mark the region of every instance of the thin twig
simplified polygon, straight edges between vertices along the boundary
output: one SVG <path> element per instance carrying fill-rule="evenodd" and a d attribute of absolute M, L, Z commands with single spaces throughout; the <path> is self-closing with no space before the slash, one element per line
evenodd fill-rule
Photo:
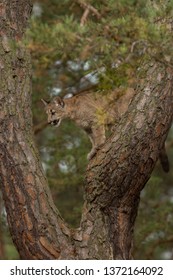
<path fill-rule="evenodd" d="M 86 8 L 81 18 L 80 25 L 83 26 L 84 26 L 84 25 L 87 20 L 88 14 L 89 16 L 89 10 L 90 12 L 89 8 Z"/>
<path fill-rule="evenodd" d="M 83 17 L 86 19 L 90 11 L 93 15 L 95 15 L 99 20 L 101 17 L 101 15 L 97 9 L 91 5 L 84 2 L 80 0 L 76 0 L 77 3 L 85 10 L 83 16 L 82 14 L 81 22 Z"/>

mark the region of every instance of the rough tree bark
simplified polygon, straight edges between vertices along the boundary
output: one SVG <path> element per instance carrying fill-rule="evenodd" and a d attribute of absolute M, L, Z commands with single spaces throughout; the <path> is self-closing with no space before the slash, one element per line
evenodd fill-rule
<path fill-rule="evenodd" d="M 6 258 L 4 242 L 4 233 L 3 229 L 2 224 L 1 214 L 3 210 L 2 199 L 0 195 L 0 260 L 2 260 Z"/>
<path fill-rule="evenodd" d="M 22 44 L 22 39 L 31 11 L 31 3 L 27 0 L 14 1 L 8 0 L 2 0 L 0 6 L 1 21 L 0 62 L 0 168 L 1 189 L 8 217 L 9 226 L 13 241 L 22 259 L 130 259 L 131 257 L 134 224 L 138 208 L 140 193 L 150 176 L 168 132 L 172 120 L 173 110 L 172 71 L 162 64 L 150 63 L 145 66 L 145 80 L 141 79 L 136 90 L 136 94 L 127 112 L 116 126 L 114 134 L 90 162 L 86 173 L 85 200 L 80 229 L 71 230 L 61 217 L 53 202 L 34 142 L 32 128 L 32 119 L 30 107 L 31 79 L 31 72 L 30 57 L 28 52 Z"/>

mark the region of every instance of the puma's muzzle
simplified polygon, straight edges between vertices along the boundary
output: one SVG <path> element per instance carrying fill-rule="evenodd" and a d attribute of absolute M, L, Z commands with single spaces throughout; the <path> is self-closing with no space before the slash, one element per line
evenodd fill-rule
<path fill-rule="evenodd" d="M 54 126 L 58 127 L 60 125 L 61 121 L 61 119 L 57 119 L 57 120 L 50 121 L 49 124 L 52 124 L 50 125 Z"/>

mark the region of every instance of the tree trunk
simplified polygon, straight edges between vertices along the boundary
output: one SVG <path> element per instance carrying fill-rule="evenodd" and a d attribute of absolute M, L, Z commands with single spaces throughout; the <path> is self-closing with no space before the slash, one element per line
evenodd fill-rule
<path fill-rule="evenodd" d="M 0 260 L 4 260 L 6 258 L 4 242 L 4 236 L 2 221 L 1 215 L 3 210 L 2 202 L 1 193 L 0 196 Z"/>
<path fill-rule="evenodd" d="M 85 211 L 83 214 L 83 228 L 88 230 L 87 243 L 84 239 L 81 242 L 83 250 L 85 249 L 90 258 L 99 259 L 101 255 L 102 258 L 119 259 L 132 259 L 132 247 L 134 224 L 137 213 L 141 190 L 142 190 L 149 178 L 164 144 L 169 129 L 172 121 L 173 111 L 172 70 L 163 65 L 150 62 L 143 66 L 143 72 L 145 68 L 146 77 L 145 81 L 140 78 L 135 96 L 130 105 L 128 111 L 115 127 L 115 132 L 96 156 L 90 163 L 87 170 L 86 177 L 85 195 L 86 201 Z"/>
<path fill-rule="evenodd" d="M 22 38 L 31 10 L 30 1 L 26 0 L 15 1 L 3 0 L 1 6 L 1 12 L 3 19 L 1 23 L 0 60 L 0 77 L 1 81 L 0 96 L 0 170 L 1 186 L 7 214 L 10 231 L 15 245 L 18 250 L 21 259 L 130 259 L 131 257 L 134 224 L 138 208 L 140 193 L 150 176 L 162 148 L 172 121 L 173 109 L 172 71 L 162 64 L 151 63 L 144 66 L 146 76 L 144 81 L 141 77 L 134 97 L 127 112 L 116 126 L 113 134 L 90 162 L 86 173 L 85 192 L 85 201 L 80 228 L 75 230 L 70 229 L 65 223 L 54 205 L 33 139 L 31 107 L 30 101 L 31 85 L 31 70 L 30 57 L 22 42 Z"/>

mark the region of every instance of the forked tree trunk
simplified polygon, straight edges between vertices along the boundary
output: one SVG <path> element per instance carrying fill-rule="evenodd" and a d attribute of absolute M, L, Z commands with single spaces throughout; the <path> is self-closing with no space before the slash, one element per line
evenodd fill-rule
<path fill-rule="evenodd" d="M 131 257 L 134 224 L 138 208 L 140 193 L 150 176 L 158 157 L 159 151 L 162 147 L 165 140 L 172 121 L 173 108 L 172 71 L 163 65 L 152 63 L 145 66 L 146 77 L 140 81 L 136 90 L 136 94 L 127 112 L 115 128 L 115 133 L 107 141 L 104 146 L 90 162 L 86 173 L 85 194 L 85 200 L 80 228 L 75 230 L 70 229 L 63 220 L 54 205 L 33 139 L 30 97 L 31 89 L 31 72 L 30 57 L 28 52 L 22 44 L 22 38 L 31 10 L 30 1 L 26 0 L 15 1 L 3 0 L 0 12 L 3 19 L 1 23 L 0 61 L 0 169 L 1 187 L 8 217 L 9 228 L 15 245 L 22 259 L 130 259 Z"/>

